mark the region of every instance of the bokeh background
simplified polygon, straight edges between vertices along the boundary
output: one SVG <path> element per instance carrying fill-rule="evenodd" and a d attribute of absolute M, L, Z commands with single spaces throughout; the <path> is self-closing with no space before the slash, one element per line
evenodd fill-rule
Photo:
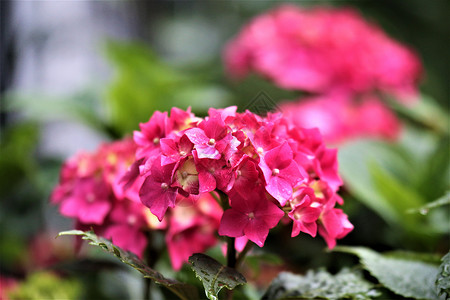
<path fill-rule="evenodd" d="M 281 1 L 1 1 L 1 20 L 0 195 L 0 273 L 27 282 L 32 293 L 37 293 L 35 286 L 54 287 L 56 283 L 67 297 L 80 291 L 82 298 L 122 299 L 139 297 L 142 283 L 137 275 L 96 252 L 83 258 L 75 256 L 72 243 L 53 237 L 60 231 L 73 228 L 71 221 L 60 216 L 55 208 L 48 203 L 49 194 L 57 182 L 62 161 L 81 150 L 94 150 L 100 143 L 129 135 L 156 110 L 169 110 L 173 105 L 185 109 L 190 105 L 196 114 L 205 114 L 208 108 L 236 105 L 242 110 L 264 91 L 274 105 L 281 100 L 298 98 L 298 93 L 281 89 L 259 77 L 251 75 L 241 82 L 230 80 L 224 72 L 222 53 L 225 44 L 253 17 L 279 5 Z M 360 11 L 365 18 L 378 24 L 393 38 L 415 49 L 422 61 L 425 71 L 420 87 L 421 97 L 427 105 L 413 113 L 397 112 L 408 128 L 398 142 L 367 141 L 342 146 L 340 163 L 346 185 L 341 193 L 346 199 L 345 209 L 356 229 L 341 243 L 367 246 L 381 251 L 397 249 L 443 253 L 448 250 L 449 215 L 448 206 L 421 214 L 410 213 L 406 218 L 401 212 L 411 208 L 417 208 L 444 195 L 449 183 L 449 141 L 450 67 L 448 51 L 450 28 L 448 24 L 449 2 L 445 0 L 376 0 L 342 1 L 291 1 L 298 6 L 350 6 Z M 289 240 L 289 232 L 281 230 L 268 239 L 266 262 L 268 278 L 257 277 L 264 286 L 283 265 L 275 253 L 284 258 L 300 272 L 310 268 L 323 266 L 336 271 L 351 258 L 324 252 L 325 243 L 306 237 Z M 49 268 L 65 275 L 64 279 L 40 276 L 33 280 L 32 275 Z M 378 164 L 377 176 L 369 176 L 373 160 Z"/>

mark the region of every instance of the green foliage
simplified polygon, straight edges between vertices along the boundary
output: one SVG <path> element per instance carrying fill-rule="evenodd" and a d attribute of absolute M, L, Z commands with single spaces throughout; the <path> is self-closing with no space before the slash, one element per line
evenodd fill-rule
<path fill-rule="evenodd" d="M 108 91 L 106 99 L 113 127 L 124 135 L 137 128 L 139 122 L 146 122 L 155 110 L 168 111 L 174 106 L 184 109 L 188 106 L 192 106 L 193 111 L 203 113 L 210 107 L 219 107 L 225 105 L 229 96 L 226 91 L 218 86 L 205 82 L 200 77 L 186 71 L 177 70 L 160 60 L 152 51 L 142 44 L 132 43 L 109 42 L 106 46 L 106 53 L 115 68 L 116 76 Z"/>
<path fill-rule="evenodd" d="M 234 269 L 223 265 L 214 259 L 204 254 L 196 253 L 189 258 L 189 262 L 192 264 L 192 268 L 198 278 L 202 281 L 207 298 L 213 300 L 217 300 L 220 290 L 224 287 L 232 291 L 236 286 L 246 284 L 246 280 L 244 276 Z"/>
<path fill-rule="evenodd" d="M 447 191 L 444 195 L 436 200 L 426 204 L 419 208 L 411 209 L 407 211 L 410 213 L 419 213 L 423 215 L 425 215 L 429 213 L 430 209 L 441 207 L 450 204 L 450 191 Z"/>
<path fill-rule="evenodd" d="M 435 206 L 428 201 L 443 195 L 448 190 L 450 159 L 448 153 L 447 138 L 406 127 L 400 141 L 394 144 L 371 140 L 361 140 L 343 145 L 339 150 L 340 172 L 348 189 L 352 195 L 374 211 L 392 227 L 400 228 L 409 234 L 409 238 L 427 239 L 428 244 L 432 246 L 432 241 L 437 239 L 439 234 L 446 232 L 442 223 L 450 217 L 447 210 L 442 207 L 434 209 L 433 213 L 428 215 L 412 214 L 411 211 L 422 208 L 427 209 L 428 205 Z"/>
<path fill-rule="evenodd" d="M 450 297 L 450 252 L 448 252 L 442 259 L 442 263 L 439 268 L 439 272 L 437 276 L 435 284 L 436 284 L 436 292 L 445 299 L 449 299 Z"/>
<path fill-rule="evenodd" d="M 417 260 L 410 259 L 411 257 L 407 258 L 389 257 L 390 256 L 380 254 L 372 250 L 362 247 L 336 247 L 335 250 L 338 251 L 350 253 L 358 256 L 364 268 L 382 284 L 386 288 L 399 295 L 416 299 L 437 299 L 434 281 L 438 273 L 437 266 Z"/>
<path fill-rule="evenodd" d="M 285 272 L 280 273 L 273 281 L 263 298 L 265 300 L 298 299 L 371 299 L 380 295 L 378 291 L 375 289 L 373 284 L 363 279 L 361 272 L 346 269 L 342 269 L 338 274 L 333 275 L 324 270 L 309 271 L 303 276 Z"/>
<path fill-rule="evenodd" d="M 90 245 L 99 246 L 105 251 L 116 256 L 119 260 L 135 269 L 144 275 L 145 278 L 149 278 L 157 283 L 166 287 L 181 299 L 190 300 L 198 299 L 198 292 L 196 288 L 190 285 L 182 283 L 172 279 L 168 279 L 158 272 L 152 269 L 148 266 L 134 254 L 127 251 L 125 251 L 114 245 L 109 241 L 96 235 L 92 232 L 85 232 L 77 230 L 60 232 L 58 236 L 67 235 L 76 235 L 81 236 L 83 240 L 88 240 Z"/>
<path fill-rule="evenodd" d="M 46 272 L 32 273 L 26 280 L 8 293 L 9 299 L 14 300 L 39 300 L 44 299 L 49 300 L 72 299 L 78 299 L 81 291 L 79 282 L 72 279 L 63 279 L 51 273 Z"/>
<path fill-rule="evenodd" d="M 413 120 L 422 124 L 438 132 L 445 134 L 450 134 L 450 129 L 448 121 L 450 117 L 447 112 L 443 110 L 440 106 L 436 104 L 436 101 L 429 96 L 422 94 L 416 103 L 409 105 L 398 104 L 398 101 L 393 100 L 391 104 L 396 110 L 405 115 Z"/>

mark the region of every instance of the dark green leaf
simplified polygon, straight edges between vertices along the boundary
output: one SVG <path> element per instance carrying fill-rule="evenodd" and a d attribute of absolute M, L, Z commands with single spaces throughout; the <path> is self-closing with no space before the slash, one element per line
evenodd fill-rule
<path fill-rule="evenodd" d="M 204 254 L 197 253 L 188 258 L 196 275 L 202 282 L 205 289 L 205 292 L 208 299 L 217 300 L 220 290 L 224 287 L 230 290 L 236 288 L 236 286 L 245 284 L 246 280 L 243 275 L 234 269 L 223 265 L 214 259 Z"/>
<path fill-rule="evenodd" d="M 445 299 L 449 299 L 450 297 L 450 253 L 449 251 L 442 259 L 442 263 L 439 268 L 439 272 L 437 276 L 435 284 L 436 284 L 436 289 L 437 293 Z"/>
<path fill-rule="evenodd" d="M 384 287 L 399 295 L 416 299 L 437 299 L 438 297 L 434 288 L 434 281 L 438 272 L 438 267 L 421 261 L 403 258 L 391 257 L 381 254 L 369 249 L 361 247 L 336 247 L 334 251 L 339 251 L 353 254 L 359 257 L 364 268 L 370 272 Z"/>
<path fill-rule="evenodd" d="M 301 276 L 286 272 L 282 272 L 273 281 L 263 298 L 265 300 L 295 299 L 370 299 L 379 296 L 379 292 L 375 290 L 373 284 L 363 279 L 360 272 L 344 269 L 334 276 L 324 270 L 312 271 L 308 271 L 307 275 Z"/>
<path fill-rule="evenodd" d="M 172 279 L 168 279 L 158 272 L 149 267 L 135 255 L 127 251 L 125 251 L 114 245 L 109 241 L 96 235 L 92 232 L 85 232 L 78 230 L 72 230 L 70 231 L 60 232 L 58 236 L 69 235 L 73 235 L 82 236 L 82 239 L 88 240 L 90 245 L 98 246 L 107 252 L 115 255 L 119 260 L 132 267 L 144 275 L 144 277 L 154 280 L 157 283 L 166 287 L 179 297 L 180 299 L 193 300 L 199 299 L 197 289 L 190 285 L 182 283 Z"/>

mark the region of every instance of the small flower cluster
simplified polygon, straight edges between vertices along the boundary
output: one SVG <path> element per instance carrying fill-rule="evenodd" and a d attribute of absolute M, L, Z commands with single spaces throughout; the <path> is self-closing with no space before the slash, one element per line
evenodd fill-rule
<path fill-rule="evenodd" d="M 247 238 L 262 247 L 271 228 L 275 227 L 283 217 L 293 222 L 292 237 L 304 232 L 314 236 L 318 233 L 324 237 L 330 247 L 334 247 L 336 240 L 345 236 L 353 227 L 342 210 L 335 208 L 336 203 L 342 204 L 342 200 L 336 193 L 342 182 L 337 172 L 336 149 L 327 149 L 318 130 L 307 130 L 295 126 L 280 114 L 270 114 L 264 118 L 250 112 L 236 113 L 236 106 L 218 110 L 210 109 L 207 118 L 199 119 L 189 111 L 173 108 L 171 114 L 155 112 L 148 122 L 139 124 L 141 130 L 134 133 L 134 139 L 137 145 L 136 160 L 126 177 L 128 186 L 138 179 L 144 179 L 139 191 L 140 199 L 161 222 L 169 209 L 178 206 L 181 196 L 196 206 L 200 205 L 198 198 L 208 192 L 215 196 L 222 195 L 222 206 L 227 209 L 223 212 L 217 208 L 217 216 L 221 216 L 218 229 L 218 235 Z M 196 243 L 202 236 L 193 236 L 190 243 Z M 181 246 L 188 242 L 176 239 Z"/>
<path fill-rule="evenodd" d="M 59 210 L 62 215 L 73 218 L 77 221 L 77 228 L 87 230 L 94 228 L 96 233 L 110 239 L 119 246 L 141 256 L 147 244 L 145 229 L 149 227 L 146 209 L 139 201 L 138 192 L 139 180 L 131 187 L 125 193 L 121 186 L 120 180 L 127 171 L 134 159 L 136 146 L 131 138 L 121 141 L 101 145 L 95 153 L 82 152 L 66 161 L 61 170 L 59 185 L 55 188 L 51 196 L 51 202 L 59 205 Z"/>
<path fill-rule="evenodd" d="M 239 35 L 226 46 L 225 53 L 225 63 L 228 70 L 233 76 L 241 77 L 252 71 L 269 78 L 281 87 L 288 89 L 303 90 L 315 93 L 326 94 L 336 91 L 353 94 L 362 94 L 379 91 L 394 95 L 403 100 L 408 100 L 415 96 L 417 83 L 421 74 L 421 64 L 415 54 L 409 49 L 390 38 L 376 25 L 367 22 L 353 9 L 336 9 L 326 8 L 304 9 L 291 5 L 285 5 L 257 17 L 242 29 Z"/>
<path fill-rule="evenodd" d="M 95 153 L 81 153 L 65 162 L 61 172 L 59 185 L 53 191 L 51 201 L 55 204 L 59 204 L 59 210 L 62 215 L 76 219 L 78 229 L 87 230 L 94 229 L 95 233 L 111 240 L 115 244 L 142 257 L 147 244 L 152 242 L 147 233 L 153 230 L 164 230 L 166 242 L 174 269 L 180 269 L 183 263 L 195 252 L 203 252 L 217 243 L 216 234 L 223 211 L 211 195 L 205 194 L 198 198 L 195 206 L 190 203 L 180 201 L 181 205 L 170 211 L 164 222 L 159 222 L 139 200 L 139 191 L 143 182 L 143 178 L 139 178 L 124 189 L 123 179 L 126 175 L 135 158 L 137 147 L 132 139 L 125 140 L 101 145 Z"/>

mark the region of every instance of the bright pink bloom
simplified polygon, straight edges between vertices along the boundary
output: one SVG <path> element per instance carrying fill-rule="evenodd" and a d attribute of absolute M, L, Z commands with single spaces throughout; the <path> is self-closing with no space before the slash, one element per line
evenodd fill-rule
<path fill-rule="evenodd" d="M 104 237 L 111 239 L 114 244 L 124 249 L 132 252 L 136 254 L 141 258 L 147 244 L 147 240 L 143 230 L 147 225 L 145 215 L 146 208 L 141 204 L 130 201 L 123 201 L 115 204 L 110 216 L 110 223 L 104 233 Z"/>
<path fill-rule="evenodd" d="M 64 165 L 61 172 L 60 183 L 53 192 L 51 199 L 53 203 L 58 204 L 61 214 L 76 219 L 77 228 L 84 230 L 94 230 L 98 235 L 113 239 L 114 243 L 141 256 L 148 242 L 143 232 L 149 227 L 144 211 L 148 209 L 140 203 L 138 192 L 144 178 L 139 177 L 128 184 L 127 189 L 123 189 L 124 183 L 123 178 L 134 161 L 137 147 L 130 138 L 116 142 L 102 145 L 93 153 L 82 153 L 68 160 Z M 138 164 L 133 168 L 138 171 Z M 140 174 L 136 171 L 136 177 Z"/>
<path fill-rule="evenodd" d="M 263 194 L 255 192 L 249 191 L 246 198 L 239 194 L 233 195 L 230 200 L 231 204 L 231 208 L 225 211 L 222 218 L 219 229 L 219 234 L 234 237 L 240 237 L 245 235 L 249 239 L 261 247 L 263 246 L 270 229 L 276 226 L 280 220 L 284 215 L 284 213 L 278 206 L 267 200 Z"/>
<path fill-rule="evenodd" d="M 247 238 L 262 247 L 269 232 L 287 212 L 294 223 L 293 234 L 303 231 L 314 236 L 325 206 L 333 208 L 336 203 L 342 204 L 342 199 L 335 194 L 342 182 L 338 174 L 337 154 L 336 150 L 326 148 L 318 129 L 302 129 L 278 112 L 261 117 L 249 112 L 237 113 L 235 107 L 222 109 L 210 109 L 209 114 L 203 121 L 190 114 L 188 119 L 196 121 L 178 130 L 166 130 L 158 145 L 155 144 L 151 151 L 137 151 L 146 154 L 134 163 L 127 178 L 133 178 L 139 168 L 140 178 L 144 178 L 140 193 L 142 203 L 161 221 L 166 214 L 169 228 L 170 243 L 177 246 L 170 247 L 173 264 L 178 266 L 192 250 L 187 250 L 189 242 L 183 238 L 187 236 L 192 239 L 198 239 L 202 249 L 216 240 L 207 236 L 203 242 L 198 235 L 197 223 L 193 218 L 182 226 L 172 221 L 172 211 L 176 214 L 178 206 L 188 203 L 194 207 L 199 205 L 198 200 L 206 193 L 220 191 L 231 199 L 231 208 L 221 216 L 219 235 Z M 307 187 L 314 192 L 314 198 L 298 200 L 299 191 Z M 148 149 L 148 145 L 144 143 L 137 148 Z M 154 123 L 157 118 L 152 117 L 149 122 Z M 142 124 L 142 128 L 153 127 Z M 188 197 L 184 202 L 181 197 Z M 177 110 L 177 114 L 184 114 Z"/>
<path fill-rule="evenodd" d="M 72 193 L 61 203 L 60 210 L 61 214 L 70 217 L 77 218 L 84 223 L 90 223 L 99 225 L 102 224 L 106 216 L 109 212 L 111 208 L 111 204 L 109 198 L 110 190 L 104 181 L 89 178 L 85 178 L 75 181 Z"/>
<path fill-rule="evenodd" d="M 297 236 L 300 232 L 304 232 L 311 235 L 313 237 L 315 237 L 317 232 L 317 221 L 320 215 L 321 211 L 321 204 L 318 203 L 314 194 L 314 192 L 311 188 L 305 187 L 306 188 L 301 188 L 298 192 L 299 195 L 296 195 L 296 201 L 294 203 L 294 207 L 288 215 L 293 220 L 293 224 L 292 237 Z"/>
<path fill-rule="evenodd" d="M 422 72 L 421 64 L 414 52 L 387 36 L 379 27 L 364 20 L 359 13 L 351 9 L 316 8 L 312 9 L 305 9 L 290 5 L 284 5 L 257 17 L 244 27 L 237 37 L 228 44 L 224 53 L 225 64 L 229 73 L 235 77 L 240 78 L 252 71 L 270 79 L 283 88 L 301 90 L 318 93 L 326 93 L 337 91 L 356 94 L 378 91 L 394 94 L 402 100 L 408 100 L 417 93 L 417 84 Z"/>
<path fill-rule="evenodd" d="M 142 203 L 146 206 L 150 208 L 151 212 L 161 221 L 168 207 L 175 207 L 175 201 L 179 188 L 172 185 L 173 181 L 173 173 L 175 164 L 172 164 L 161 166 L 161 160 L 159 157 L 152 165 L 151 174 L 145 179 L 139 192 Z"/>
<path fill-rule="evenodd" d="M 217 231 L 222 213 L 222 209 L 212 197 L 210 194 L 203 194 L 193 206 L 178 206 L 171 210 L 170 225 L 166 236 L 166 240 L 172 265 L 175 270 L 179 270 L 184 262 L 187 262 L 188 258 L 194 253 L 203 252 L 217 243 L 217 239 L 215 235 Z"/>
<path fill-rule="evenodd" d="M 266 188 L 267 192 L 280 202 L 282 206 L 291 198 L 293 187 L 297 184 L 305 179 L 305 175 L 293 159 L 293 151 L 286 141 L 285 143 L 268 151 L 260 162 L 260 166 L 264 174 L 265 179 L 267 183 Z"/>
<path fill-rule="evenodd" d="M 349 232 L 353 230 L 354 226 L 349 222 L 347 217 L 341 209 L 331 208 L 326 208 L 322 213 L 320 217 L 319 230 L 319 234 L 326 240 L 327 244 L 330 249 L 334 248 L 336 244 L 336 239 L 344 238 Z"/>

